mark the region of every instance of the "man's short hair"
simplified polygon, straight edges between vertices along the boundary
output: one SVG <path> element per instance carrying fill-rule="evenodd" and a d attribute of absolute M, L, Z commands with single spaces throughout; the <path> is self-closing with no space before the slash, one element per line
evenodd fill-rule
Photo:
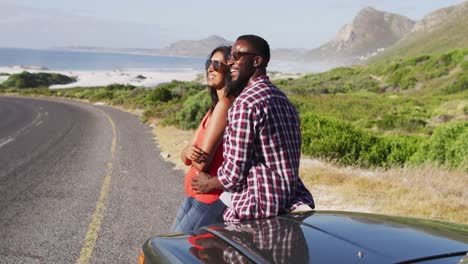
<path fill-rule="evenodd" d="M 237 38 L 237 40 L 241 40 L 249 42 L 255 50 L 256 53 L 262 57 L 264 61 L 263 63 L 265 67 L 267 66 L 270 59 L 270 49 L 269 45 L 267 41 L 261 37 L 254 35 L 242 35 Z"/>

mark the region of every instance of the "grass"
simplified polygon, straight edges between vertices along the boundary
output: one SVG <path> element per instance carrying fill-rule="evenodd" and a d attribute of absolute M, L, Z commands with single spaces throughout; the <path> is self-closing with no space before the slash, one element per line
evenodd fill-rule
<path fill-rule="evenodd" d="M 464 191 L 468 183 L 468 174 L 460 171 L 446 171 L 430 165 L 413 168 L 397 168 L 386 170 L 364 170 L 356 168 L 335 166 L 323 162 L 319 167 L 316 162 L 315 165 L 301 165 L 301 177 L 314 195 L 315 186 L 318 186 L 321 194 L 325 191 L 337 197 L 333 199 L 325 198 L 325 204 L 321 204 L 318 198 L 318 208 L 327 208 L 355 211 L 364 211 L 385 214 L 435 219 L 452 222 L 468 224 L 468 192 Z M 337 204 L 332 200 L 338 200 L 341 204 Z"/>

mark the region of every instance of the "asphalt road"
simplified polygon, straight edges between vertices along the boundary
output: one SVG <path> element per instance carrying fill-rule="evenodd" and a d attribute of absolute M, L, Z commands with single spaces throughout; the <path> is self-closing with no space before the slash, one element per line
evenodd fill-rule
<path fill-rule="evenodd" d="M 172 169 L 175 167 L 161 158 L 149 126 L 142 124 L 135 115 L 108 107 L 55 99 L 0 97 L 0 263 L 136 263 L 140 247 L 145 240 L 153 235 L 168 232 L 183 194 L 183 172 Z"/>

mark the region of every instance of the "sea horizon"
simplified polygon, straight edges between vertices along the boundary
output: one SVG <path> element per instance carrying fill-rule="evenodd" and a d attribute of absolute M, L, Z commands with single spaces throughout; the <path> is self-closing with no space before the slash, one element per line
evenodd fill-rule
<path fill-rule="evenodd" d="M 168 56 L 153 54 L 128 53 L 115 51 L 75 50 L 68 50 L 61 48 L 42 48 L 0 47 L 0 67 L 19 67 L 24 66 L 25 70 L 29 69 L 41 69 L 53 71 L 110 71 L 119 70 L 124 71 L 128 70 L 135 71 L 182 72 L 190 71 L 203 72 L 206 58 L 182 56 Z M 315 73 L 325 71 L 340 65 L 323 62 L 308 62 L 276 60 L 272 58 L 269 65 L 268 70 L 271 71 L 287 73 Z"/>
<path fill-rule="evenodd" d="M 148 54 L 141 54 L 105 51 L 79 51 L 49 48 L 45 49 L 22 48 L 12 47 L 0 47 L 0 67 L 13 67 L 24 66 L 38 69 L 43 68 L 51 71 L 78 70 L 84 71 L 107 70 L 138 70 L 173 71 L 203 71 L 205 58 L 167 56 Z"/>

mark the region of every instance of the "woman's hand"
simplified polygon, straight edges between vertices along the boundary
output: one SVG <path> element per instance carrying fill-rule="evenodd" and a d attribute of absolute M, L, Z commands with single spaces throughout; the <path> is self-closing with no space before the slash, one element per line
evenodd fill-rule
<path fill-rule="evenodd" d="M 199 163 L 206 162 L 208 155 L 208 154 L 199 148 L 193 145 L 189 145 L 184 149 L 185 155 L 189 160 L 194 161 Z"/>

